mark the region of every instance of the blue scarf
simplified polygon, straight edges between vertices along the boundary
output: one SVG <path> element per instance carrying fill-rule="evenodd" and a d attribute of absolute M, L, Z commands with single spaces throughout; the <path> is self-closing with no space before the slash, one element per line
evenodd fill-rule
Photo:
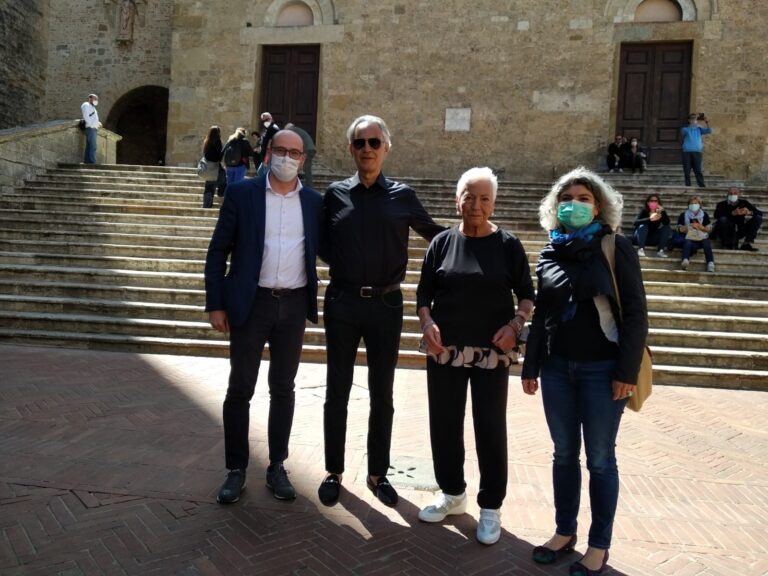
<path fill-rule="evenodd" d="M 602 229 L 602 224 L 598 222 L 594 221 L 592 223 L 573 232 L 568 233 L 558 228 L 555 229 L 550 232 L 550 239 L 553 244 L 564 244 L 574 239 L 582 239 L 586 242 L 591 242 L 597 232 Z"/>
<path fill-rule="evenodd" d="M 549 233 L 549 238 L 552 244 L 565 244 L 577 239 L 582 240 L 587 243 L 591 242 L 595 235 L 603 229 L 603 225 L 599 222 L 593 222 L 589 225 L 569 233 L 557 228 L 556 228 Z M 573 301 L 573 295 L 566 305 L 560 318 L 561 322 L 567 322 L 573 318 L 576 314 L 577 303 Z"/>

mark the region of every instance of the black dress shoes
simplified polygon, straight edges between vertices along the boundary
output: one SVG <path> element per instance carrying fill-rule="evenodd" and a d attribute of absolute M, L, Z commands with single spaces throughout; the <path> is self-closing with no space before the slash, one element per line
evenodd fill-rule
<path fill-rule="evenodd" d="M 341 483 L 341 479 L 339 475 L 335 474 L 328 474 L 321 484 L 318 490 L 318 495 L 321 503 L 327 506 L 332 506 L 338 501 L 340 493 Z"/>
<path fill-rule="evenodd" d="M 267 469 L 266 476 L 266 487 L 272 491 L 275 498 L 279 500 L 292 500 L 296 498 L 296 493 L 294 488 L 288 478 L 287 473 L 281 462 L 271 463 Z"/>
<path fill-rule="evenodd" d="M 389 482 L 385 476 L 380 476 L 376 482 L 374 482 L 369 475 L 367 478 L 367 486 L 378 499 L 384 504 L 388 506 L 393 507 L 398 503 L 398 496 L 393 486 Z"/>
<path fill-rule="evenodd" d="M 245 469 L 234 469 L 229 472 L 225 481 L 222 485 L 217 496 L 217 502 L 224 504 L 236 503 L 240 498 L 242 492 L 246 486 L 246 473 Z"/>

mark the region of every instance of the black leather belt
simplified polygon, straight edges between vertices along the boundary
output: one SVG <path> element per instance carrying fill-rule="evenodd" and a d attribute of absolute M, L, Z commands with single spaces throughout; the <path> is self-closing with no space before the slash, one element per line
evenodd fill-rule
<path fill-rule="evenodd" d="M 346 283 L 332 282 L 331 285 L 344 292 L 348 292 L 353 293 L 363 298 L 369 298 L 382 295 L 399 290 L 401 288 L 399 283 L 382 286 L 362 286 L 347 284 Z"/>
<path fill-rule="evenodd" d="M 259 286 L 259 290 L 270 293 L 272 297 L 279 298 L 284 297 L 302 291 L 306 290 L 306 287 L 295 288 L 291 289 L 287 288 L 271 288 L 263 287 Z"/>

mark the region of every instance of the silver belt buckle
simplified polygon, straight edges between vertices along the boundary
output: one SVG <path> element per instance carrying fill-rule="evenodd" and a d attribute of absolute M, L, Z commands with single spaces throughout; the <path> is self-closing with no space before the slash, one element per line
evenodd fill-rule
<path fill-rule="evenodd" d="M 360 297 L 365 298 L 371 298 L 373 295 L 373 287 L 371 286 L 362 286 L 360 289 Z"/>

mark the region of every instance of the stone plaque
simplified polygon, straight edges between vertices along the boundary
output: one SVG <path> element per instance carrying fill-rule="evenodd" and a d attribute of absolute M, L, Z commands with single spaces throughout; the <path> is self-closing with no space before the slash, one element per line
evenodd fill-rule
<path fill-rule="evenodd" d="M 466 132 L 470 131 L 471 112 L 471 108 L 447 108 L 445 112 L 445 132 Z"/>

